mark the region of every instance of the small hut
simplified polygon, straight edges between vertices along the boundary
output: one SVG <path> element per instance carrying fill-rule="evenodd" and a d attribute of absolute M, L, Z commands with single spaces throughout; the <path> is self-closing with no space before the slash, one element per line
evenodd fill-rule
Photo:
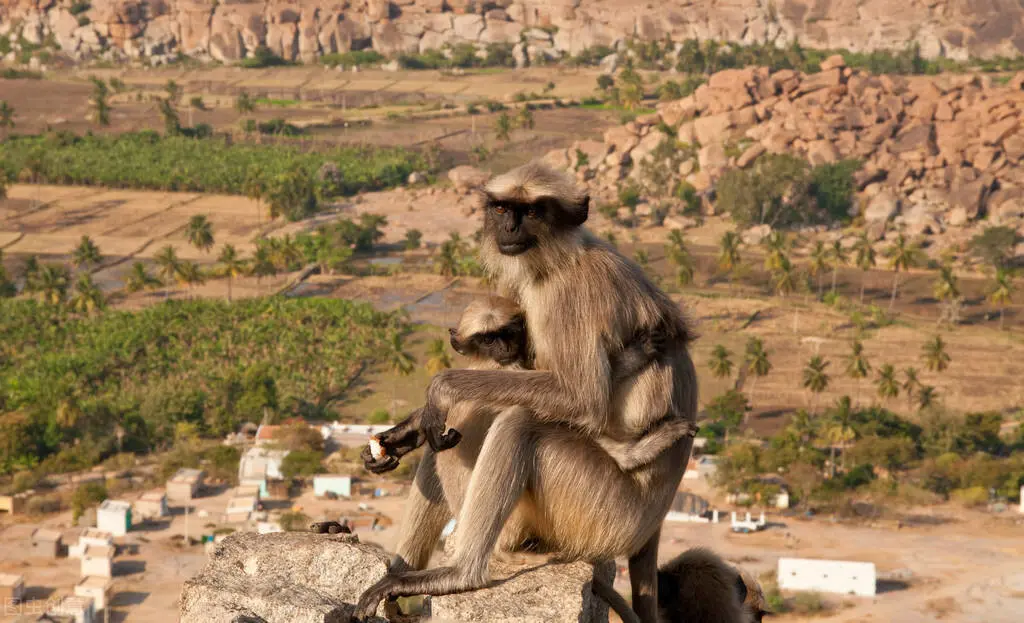
<path fill-rule="evenodd" d="M 197 469 L 182 468 L 176 472 L 174 476 L 166 482 L 166 492 L 168 499 L 174 502 L 187 502 L 199 496 L 199 494 L 204 484 L 205 472 Z"/>
<path fill-rule="evenodd" d="M 143 494 L 139 500 L 135 502 L 134 507 L 137 518 L 143 521 L 156 519 L 157 520 L 170 515 L 167 496 L 163 490 L 155 490 Z"/>
<path fill-rule="evenodd" d="M 125 501 L 107 499 L 99 507 L 97 511 L 97 527 L 101 530 L 109 532 L 116 537 L 121 536 L 125 536 L 132 526 L 132 515 L 131 504 Z"/>
<path fill-rule="evenodd" d="M 16 574 L 0 574 L 0 602 L 6 605 L 20 603 L 24 597 L 25 589 L 24 576 Z"/>
<path fill-rule="evenodd" d="M 85 577 L 75 586 L 74 595 L 81 597 L 87 597 L 92 599 L 96 610 L 101 610 L 106 608 L 109 602 L 112 583 L 110 579 L 102 577 L 91 576 Z"/>
<path fill-rule="evenodd" d="M 81 577 L 87 577 L 112 578 L 113 574 L 113 569 L 114 547 L 91 545 L 87 546 L 81 557 Z"/>
<path fill-rule="evenodd" d="M 31 540 L 33 556 L 48 558 L 56 558 L 61 555 L 63 546 L 62 533 L 57 530 L 46 528 L 38 528 L 32 534 Z"/>
<path fill-rule="evenodd" d="M 59 617 L 64 617 L 69 618 L 76 623 L 92 623 L 96 620 L 95 611 L 95 606 L 91 597 L 85 597 L 75 595 L 65 597 L 55 605 L 49 608 L 46 613 L 46 617 L 61 620 Z"/>

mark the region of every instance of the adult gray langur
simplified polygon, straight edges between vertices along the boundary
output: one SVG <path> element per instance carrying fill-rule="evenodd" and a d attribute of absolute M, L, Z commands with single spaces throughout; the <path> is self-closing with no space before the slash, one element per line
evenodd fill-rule
<path fill-rule="evenodd" d="M 538 541 L 562 559 L 604 560 L 628 557 L 634 610 L 643 623 L 657 622 L 657 551 L 661 524 L 682 478 L 693 441 L 686 434 L 648 463 L 626 472 L 594 440 L 601 437 L 622 441 L 637 440 L 670 418 L 695 423 L 698 380 L 687 348 L 693 336 L 680 310 L 636 265 L 582 227 L 588 216 L 589 200 L 563 173 L 535 162 L 491 179 L 482 190 L 486 205 L 480 258 L 502 291 L 522 308 L 535 370 L 447 370 L 435 376 L 428 390 L 421 423 L 443 436 L 447 424 L 462 434 L 462 441 L 452 450 L 426 453 L 418 469 L 403 536 L 389 574 L 361 595 L 355 615 L 371 616 L 382 598 L 422 594 L 439 595 L 476 589 L 489 584 L 488 560 L 499 541 L 513 543 L 520 535 Z M 616 376 L 617 356 L 635 336 L 647 331 L 665 335 L 662 352 L 632 377 Z M 459 517 L 452 566 L 423 570 L 442 528 L 452 514 Z M 495 405 L 493 417 L 471 417 L 457 407 L 464 402 Z"/>

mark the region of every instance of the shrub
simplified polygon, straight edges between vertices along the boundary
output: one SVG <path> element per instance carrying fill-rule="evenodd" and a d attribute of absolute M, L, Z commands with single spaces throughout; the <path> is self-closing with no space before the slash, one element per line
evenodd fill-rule
<path fill-rule="evenodd" d="M 288 453 L 281 462 L 281 473 L 284 478 L 289 479 L 312 476 L 316 474 L 323 473 L 324 469 L 321 463 L 322 459 L 322 452 L 313 450 L 296 450 Z"/>
<path fill-rule="evenodd" d="M 793 611 L 799 614 L 810 614 L 823 612 L 827 607 L 822 597 L 819 593 L 815 592 L 802 591 L 797 593 L 793 599 Z"/>
<path fill-rule="evenodd" d="M 41 480 L 39 475 L 32 471 L 20 471 L 15 474 L 12 480 L 12 493 L 20 493 L 35 488 Z"/>
<path fill-rule="evenodd" d="M 279 519 L 278 522 L 282 529 L 289 532 L 293 531 L 298 532 L 307 531 L 311 522 L 310 517 L 301 512 L 295 511 L 291 511 L 282 514 Z"/>
<path fill-rule="evenodd" d="M 252 56 L 244 59 L 240 62 L 240 66 L 244 68 L 261 68 L 287 65 L 292 64 L 276 54 L 266 46 L 260 45 L 253 52 Z"/>
<path fill-rule="evenodd" d="M 988 227 L 981 233 L 974 236 L 970 242 L 970 248 L 973 255 L 979 260 L 991 266 L 1000 267 L 1005 267 L 1013 256 L 1015 245 L 1020 241 L 1020 237 L 1014 228 L 1006 226 Z"/>
<path fill-rule="evenodd" d="M 72 16 L 77 16 L 83 13 L 91 8 L 91 4 L 87 1 L 83 0 L 76 0 L 68 9 Z"/>
<path fill-rule="evenodd" d="M 406 232 L 403 245 L 406 250 L 411 250 L 419 248 L 421 246 L 422 234 L 418 229 L 411 229 Z"/>
<path fill-rule="evenodd" d="M 107 498 L 107 489 L 105 485 L 97 482 L 93 482 L 83 484 L 76 488 L 71 499 L 71 505 L 73 516 L 73 521 L 76 522 L 81 517 L 85 510 L 99 504 Z"/>
<path fill-rule="evenodd" d="M 358 50 L 341 53 L 326 54 L 320 57 L 319 62 L 330 67 L 342 66 L 347 68 L 378 64 L 386 60 L 384 56 L 373 50 Z"/>
<path fill-rule="evenodd" d="M 817 203 L 817 207 L 825 212 L 833 219 L 839 221 L 849 221 L 849 212 L 855 196 L 856 187 L 854 182 L 853 175 L 862 166 L 859 160 L 845 160 L 832 164 L 826 164 L 815 167 L 811 172 L 810 192 Z"/>
<path fill-rule="evenodd" d="M 239 450 L 232 446 L 218 445 L 206 453 L 205 457 L 208 462 L 206 466 L 206 471 L 211 479 L 227 482 L 232 485 L 237 482 L 239 464 L 241 455 Z"/>
<path fill-rule="evenodd" d="M 631 209 L 636 208 L 640 201 L 640 193 L 638 188 L 634 184 L 630 183 L 619 189 L 618 194 L 618 198 L 621 205 Z"/>
<path fill-rule="evenodd" d="M 950 492 L 950 498 L 956 502 L 966 507 L 977 507 L 986 505 L 989 500 L 989 494 L 986 488 L 979 486 L 975 486 L 963 489 L 955 489 Z"/>
<path fill-rule="evenodd" d="M 29 514 L 44 514 L 60 512 L 64 508 L 62 499 L 59 494 L 49 494 L 47 495 L 39 495 L 31 497 L 26 503 L 26 512 Z"/>
<path fill-rule="evenodd" d="M 379 408 L 373 411 L 367 418 L 368 423 L 374 425 L 387 424 L 390 420 L 390 415 L 387 410 Z"/>
<path fill-rule="evenodd" d="M 781 227 L 811 221 L 808 209 L 808 193 L 811 182 L 809 167 L 806 162 L 790 155 L 766 154 L 758 159 L 750 169 L 731 169 L 722 175 L 716 188 L 718 205 L 740 225 L 768 224 L 774 227 Z"/>

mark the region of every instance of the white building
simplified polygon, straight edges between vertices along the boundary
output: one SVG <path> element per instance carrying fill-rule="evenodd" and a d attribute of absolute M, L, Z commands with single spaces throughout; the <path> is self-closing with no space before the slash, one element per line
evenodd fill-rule
<path fill-rule="evenodd" d="M 95 610 L 101 610 L 106 608 L 109 600 L 112 583 L 108 578 L 94 577 L 85 577 L 75 586 L 74 593 L 77 596 L 91 598 L 93 601 Z"/>
<path fill-rule="evenodd" d="M 24 599 L 25 589 L 24 576 L 16 574 L 0 574 L 0 602 L 4 605 L 20 603 Z"/>
<path fill-rule="evenodd" d="M 340 497 L 351 497 L 351 492 L 352 480 L 350 476 L 324 474 L 314 476 L 313 482 L 314 494 L 318 497 L 322 497 L 328 493 L 332 493 Z"/>
<path fill-rule="evenodd" d="M 132 522 L 132 517 L 131 504 L 125 501 L 107 499 L 101 504 L 97 511 L 97 529 L 111 533 L 114 537 L 125 536 L 131 528 Z"/>
<path fill-rule="evenodd" d="M 134 503 L 135 517 L 141 521 L 159 519 L 170 516 L 167 496 L 163 490 L 155 490 L 143 494 L 139 500 Z"/>
<path fill-rule="evenodd" d="M 109 546 L 103 546 L 91 545 L 86 547 L 81 557 L 81 577 L 87 577 L 112 578 L 113 574 L 113 566 L 114 548 Z"/>
<path fill-rule="evenodd" d="M 731 514 L 731 530 L 734 532 L 748 533 L 760 531 L 766 527 L 766 518 L 764 512 L 761 512 L 758 519 L 753 519 L 750 512 L 746 512 L 745 518 L 737 518 L 737 514 L 734 510 Z"/>
<path fill-rule="evenodd" d="M 269 449 L 264 447 L 252 447 L 241 458 L 239 466 L 239 481 L 245 481 L 255 479 L 283 479 L 280 469 L 282 461 L 289 452 L 288 450 Z"/>
<path fill-rule="evenodd" d="M 168 499 L 177 502 L 187 502 L 198 496 L 204 484 L 205 472 L 197 469 L 182 468 L 170 479 L 166 482 L 166 491 Z"/>
<path fill-rule="evenodd" d="M 229 522 L 241 522 L 248 521 L 257 508 L 257 498 L 250 496 L 238 496 L 230 498 L 226 511 L 226 520 Z"/>
<path fill-rule="evenodd" d="M 95 613 L 95 605 L 90 597 L 76 596 L 65 596 L 59 603 L 49 608 L 45 615 L 49 617 L 69 617 L 76 623 L 92 623 L 96 620 Z"/>
<path fill-rule="evenodd" d="M 874 563 L 843 561 L 787 558 L 779 558 L 777 574 L 779 589 L 813 591 L 870 597 L 876 595 L 876 571 Z"/>
<path fill-rule="evenodd" d="M 87 546 L 106 546 L 113 547 L 113 534 L 95 528 L 87 528 L 79 537 L 78 544 L 69 546 L 68 551 L 69 557 L 76 558 L 81 558 Z"/>

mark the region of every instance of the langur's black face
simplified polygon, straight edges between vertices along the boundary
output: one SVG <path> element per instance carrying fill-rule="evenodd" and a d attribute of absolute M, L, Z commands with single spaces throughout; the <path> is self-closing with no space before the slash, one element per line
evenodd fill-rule
<path fill-rule="evenodd" d="M 526 252 L 542 243 L 545 239 L 564 231 L 576 228 L 586 220 L 590 198 L 585 197 L 573 212 L 569 214 L 556 200 L 544 199 L 528 203 L 510 200 L 505 200 L 488 196 L 485 212 L 484 234 L 493 237 L 500 253 L 507 256 L 515 256 Z"/>
<path fill-rule="evenodd" d="M 526 338 L 525 329 L 522 319 L 518 319 L 495 331 L 475 334 L 465 337 L 460 336 L 455 329 L 450 329 L 450 341 L 453 349 L 460 354 L 479 359 L 490 359 L 502 365 L 509 365 L 523 362 L 526 355 Z"/>

